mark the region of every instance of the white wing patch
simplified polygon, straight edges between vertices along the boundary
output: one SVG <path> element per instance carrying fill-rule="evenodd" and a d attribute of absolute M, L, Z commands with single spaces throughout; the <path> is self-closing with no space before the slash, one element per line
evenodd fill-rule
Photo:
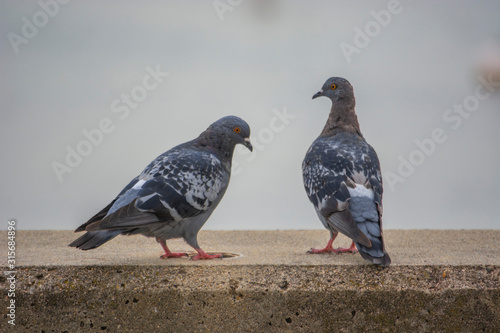
<path fill-rule="evenodd" d="M 366 197 L 373 200 L 374 198 L 374 193 L 373 189 L 369 189 L 364 186 L 365 185 L 356 184 L 355 188 L 347 187 L 351 197 Z"/>
<path fill-rule="evenodd" d="M 142 188 L 142 185 L 147 181 L 143 179 L 139 180 L 132 188 L 132 189 L 138 190 Z"/>

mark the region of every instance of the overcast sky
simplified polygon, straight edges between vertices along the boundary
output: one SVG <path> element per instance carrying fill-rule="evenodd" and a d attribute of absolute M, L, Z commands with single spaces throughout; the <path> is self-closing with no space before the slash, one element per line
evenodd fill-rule
<path fill-rule="evenodd" d="M 500 57 L 495 49 L 500 41 L 500 1 L 272 1 L 70 1 L 64 4 L 51 0 L 33 1 L 0 1 L 0 125 L 1 165 L 0 210 L 3 220 L 0 229 L 6 229 L 9 218 L 16 218 L 20 229 L 74 229 L 104 207 L 156 156 L 178 144 L 194 138 L 214 121 L 230 113 L 242 117 L 251 125 L 254 154 L 237 149 L 234 159 L 235 169 L 224 199 L 207 223 L 204 229 L 322 229 L 302 186 L 301 163 L 308 148 L 321 131 L 331 106 L 327 98 L 310 100 L 329 76 L 343 76 L 353 84 L 357 101 L 357 111 L 364 136 L 378 153 L 384 174 L 384 227 L 390 229 L 441 229 L 500 228 L 500 87 L 485 86 L 478 78 L 480 65 Z"/>

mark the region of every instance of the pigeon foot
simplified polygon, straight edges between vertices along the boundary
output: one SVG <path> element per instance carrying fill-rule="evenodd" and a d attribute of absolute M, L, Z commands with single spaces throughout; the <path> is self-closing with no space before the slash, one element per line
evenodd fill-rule
<path fill-rule="evenodd" d="M 358 252 L 358 251 L 355 246 L 355 244 L 353 241 L 351 245 L 349 248 L 343 248 L 339 247 L 339 248 L 333 250 L 334 252 L 338 254 L 345 253 L 352 253 L 354 254 Z"/>
<path fill-rule="evenodd" d="M 195 249 L 198 253 L 198 254 L 190 258 L 192 260 L 203 260 L 219 258 L 222 259 L 224 255 L 220 254 L 208 254 L 201 249 Z"/>
<path fill-rule="evenodd" d="M 159 257 L 162 259 L 175 258 L 179 258 L 184 256 L 189 257 L 187 253 L 179 253 L 171 252 L 167 246 L 165 240 L 159 237 L 156 237 L 156 241 L 160 244 L 165 252 L 165 254 Z"/>
<path fill-rule="evenodd" d="M 306 252 L 308 254 L 313 254 L 332 253 L 336 253 L 336 251 L 337 250 L 333 249 L 332 244 L 335 238 L 336 237 L 334 237 L 330 239 L 325 247 L 326 248 L 320 249 L 310 248 L 312 249 Z"/>
<path fill-rule="evenodd" d="M 326 247 L 322 249 L 311 248 L 308 252 L 307 250 L 306 254 L 314 254 L 331 253 L 337 253 L 337 250 L 332 248 L 333 247 L 328 248 Z"/>
<path fill-rule="evenodd" d="M 344 253 L 352 253 L 354 254 L 358 252 L 355 246 L 355 245 L 354 241 L 349 248 L 344 248 L 338 247 L 340 248 L 335 249 L 331 246 L 335 238 L 331 238 L 328 242 L 325 248 L 321 249 L 317 249 L 313 248 L 311 250 L 307 251 L 307 254 L 312 254 L 333 253 L 339 254 Z"/>
<path fill-rule="evenodd" d="M 181 253 L 183 252 L 178 253 L 172 252 L 170 252 L 160 256 L 161 259 L 175 258 L 188 257 L 189 257 L 187 253 Z"/>

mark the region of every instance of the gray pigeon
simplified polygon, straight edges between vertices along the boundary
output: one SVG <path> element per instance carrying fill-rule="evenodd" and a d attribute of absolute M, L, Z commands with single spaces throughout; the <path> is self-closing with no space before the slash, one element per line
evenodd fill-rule
<path fill-rule="evenodd" d="M 191 259 L 202 259 L 221 258 L 221 254 L 209 255 L 198 246 L 197 234 L 220 202 L 229 184 L 233 152 L 236 144 L 242 144 L 251 151 L 253 150 L 250 140 L 250 128 L 245 121 L 235 116 L 226 116 L 211 125 L 195 139 L 177 146 L 157 157 L 135 178 L 126 186 L 112 202 L 75 231 L 88 231 L 69 245 L 84 250 L 96 248 L 120 234 L 127 235 L 141 234 L 148 237 L 155 237 L 165 251 L 161 258 L 169 258 L 187 256 L 187 253 L 173 253 L 167 248 L 166 239 L 182 238 L 199 253 Z"/>
<path fill-rule="evenodd" d="M 350 252 L 355 253 L 357 249 L 363 258 L 377 265 L 386 267 L 392 262 L 385 250 L 382 229 L 382 179 L 379 160 L 375 151 L 366 141 L 361 133 L 355 110 L 355 100 L 353 88 L 345 78 L 333 77 L 326 81 L 321 90 L 313 96 L 313 99 L 322 96 L 328 97 L 332 102 L 332 106 L 329 117 L 323 130 L 318 138 L 313 142 L 306 155 L 302 165 L 304 186 L 308 196 L 314 207 L 319 218 L 323 224 L 330 232 L 331 237 L 325 249 L 311 249 L 308 253 L 321 253 L 330 252 L 339 253 Z M 343 248 L 333 249 L 332 244 L 339 231 L 354 240 L 349 248 Z"/>

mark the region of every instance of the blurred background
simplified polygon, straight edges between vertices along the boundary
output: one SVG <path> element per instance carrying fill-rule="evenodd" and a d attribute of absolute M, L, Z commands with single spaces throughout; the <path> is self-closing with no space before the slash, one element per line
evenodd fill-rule
<path fill-rule="evenodd" d="M 244 118 L 252 127 L 253 155 L 240 148 L 235 151 L 233 177 L 224 199 L 207 223 L 204 229 L 323 229 L 302 186 L 301 163 L 308 148 L 321 131 L 331 108 L 328 98 L 310 100 L 329 76 L 343 76 L 353 84 L 357 101 L 357 111 L 364 136 L 379 154 L 384 175 L 384 227 L 388 229 L 495 229 L 500 227 L 500 1 L 322 1 L 252 0 L 178 1 L 39 1 L 0 1 L 0 142 L 1 148 L 0 229 L 6 229 L 9 218 L 15 218 L 19 229 L 74 229 L 109 203 L 153 158 L 176 145 L 194 138 L 214 121 L 230 113 Z"/>

